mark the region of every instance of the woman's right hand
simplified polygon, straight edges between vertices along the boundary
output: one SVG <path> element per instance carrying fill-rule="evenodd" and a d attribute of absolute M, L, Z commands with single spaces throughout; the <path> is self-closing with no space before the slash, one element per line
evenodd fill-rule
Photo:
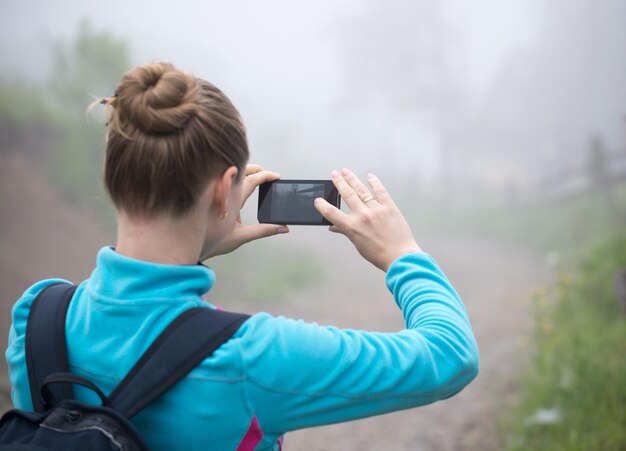
<path fill-rule="evenodd" d="M 363 184 L 353 172 L 348 169 L 343 169 L 340 174 L 337 170 L 332 172 L 331 178 L 339 193 L 350 209 L 350 213 L 345 213 L 321 198 L 315 199 L 315 207 L 325 218 L 333 224 L 330 228 L 331 231 L 343 234 L 351 241 L 362 256 L 377 267 L 386 272 L 393 261 L 406 253 L 422 251 L 414 239 L 411 229 L 400 211 L 379 179 L 373 174 L 368 174 L 368 182 L 372 189 L 373 193 Z"/>
<path fill-rule="evenodd" d="M 241 216 L 240 212 L 236 219 L 233 230 L 221 241 L 217 247 L 213 249 L 207 254 L 201 255 L 200 260 L 202 261 L 219 255 L 223 255 L 234 251 L 244 244 L 257 239 L 272 236 L 278 234 L 288 233 L 289 229 L 286 225 L 266 224 L 258 224 L 244 225 Z M 273 181 L 279 179 L 280 175 L 276 172 L 268 171 L 259 165 L 253 164 L 247 164 L 245 172 L 245 178 L 243 182 L 241 209 L 247 200 L 259 185 L 265 182 Z"/>

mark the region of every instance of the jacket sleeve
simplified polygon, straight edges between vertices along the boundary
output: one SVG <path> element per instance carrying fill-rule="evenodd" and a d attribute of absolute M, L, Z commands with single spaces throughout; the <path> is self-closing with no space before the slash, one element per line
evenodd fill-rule
<path fill-rule="evenodd" d="M 266 314 L 257 314 L 248 321 L 240 345 L 246 380 L 247 395 L 263 429 L 278 434 L 297 429 L 351 420 L 431 403 L 454 395 L 475 378 L 478 372 L 478 349 L 463 303 L 433 259 L 425 253 L 411 253 L 398 258 L 387 271 L 386 282 L 403 314 L 407 329 L 394 333 L 376 333 L 325 327 Z"/>

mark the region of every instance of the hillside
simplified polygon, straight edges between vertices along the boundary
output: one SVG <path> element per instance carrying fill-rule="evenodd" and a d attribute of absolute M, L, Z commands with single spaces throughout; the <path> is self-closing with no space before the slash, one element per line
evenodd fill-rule
<path fill-rule="evenodd" d="M 112 242 L 111 225 L 101 224 L 91 215 L 78 209 L 65 200 L 52 186 L 39 164 L 32 158 L 16 152 L 2 152 L 0 156 L 0 339 L 2 350 L 6 349 L 12 305 L 28 286 L 41 279 L 53 277 L 62 277 L 78 283 L 90 274 L 96 253 L 99 248 Z M 0 361 L 0 389 L 6 390 L 6 365 L 3 357 Z"/>

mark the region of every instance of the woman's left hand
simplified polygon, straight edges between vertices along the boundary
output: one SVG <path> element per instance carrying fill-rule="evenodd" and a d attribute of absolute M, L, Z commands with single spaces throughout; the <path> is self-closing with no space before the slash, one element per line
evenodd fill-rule
<path fill-rule="evenodd" d="M 202 260 L 232 252 L 244 244 L 257 239 L 272 236 L 277 234 L 290 232 L 286 225 L 266 224 L 261 224 L 243 225 L 241 218 L 241 213 L 239 213 L 233 229 L 220 243 L 216 248 L 212 249 L 210 253 L 201 257 Z M 280 175 L 275 172 L 265 170 L 260 165 L 252 164 L 248 164 L 246 168 L 242 196 L 241 208 L 247 200 L 260 184 L 279 179 Z"/>

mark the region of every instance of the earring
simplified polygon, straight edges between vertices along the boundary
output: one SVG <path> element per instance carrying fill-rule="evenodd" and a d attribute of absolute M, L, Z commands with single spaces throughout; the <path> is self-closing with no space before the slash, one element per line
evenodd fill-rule
<path fill-rule="evenodd" d="M 222 221 L 223 220 L 227 218 L 229 213 L 227 212 L 229 211 L 224 211 L 226 212 L 221 213 L 219 217 Z"/>

